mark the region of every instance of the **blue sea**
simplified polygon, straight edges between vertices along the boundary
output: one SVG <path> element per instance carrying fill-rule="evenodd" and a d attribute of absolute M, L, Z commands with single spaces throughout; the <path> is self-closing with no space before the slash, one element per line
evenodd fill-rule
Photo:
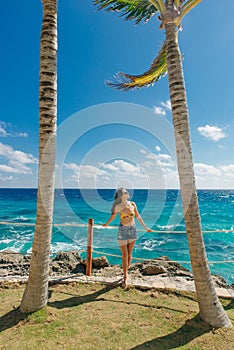
<path fill-rule="evenodd" d="M 51 246 L 51 254 L 63 251 L 78 250 L 84 258 L 87 245 L 87 225 L 89 217 L 94 219 L 93 251 L 108 254 L 119 255 L 120 251 L 117 240 L 117 231 L 118 219 L 111 223 L 111 227 L 105 228 L 101 226 L 109 217 L 115 191 L 110 189 L 88 190 L 68 189 L 62 190 L 58 188 L 55 192 L 54 214 L 53 223 L 54 223 Z M 148 233 L 137 223 L 138 231 L 138 238 L 132 255 L 137 258 L 148 259 L 157 258 L 161 256 L 167 256 L 172 260 L 177 261 L 187 268 L 191 269 L 187 238 L 184 224 L 180 193 L 178 190 L 138 190 L 130 191 L 131 198 L 136 204 L 145 224 L 158 232 Z M 234 229 L 234 190 L 199 190 L 198 195 L 204 241 L 211 272 L 223 276 L 229 284 L 234 283 L 234 232 L 227 232 Z M 5 189 L 1 188 L 0 193 L 0 252 L 9 249 L 24 254 L 31 253 L 36 213 L 36 203 L 37 189 Z M 118 257 L 106 255 L 111 264 L 120 264 L 122 260 Z M 1 224 L 6 221 L 11 224 Z M 97 252 L 93 256 L 100 256 Z"/>

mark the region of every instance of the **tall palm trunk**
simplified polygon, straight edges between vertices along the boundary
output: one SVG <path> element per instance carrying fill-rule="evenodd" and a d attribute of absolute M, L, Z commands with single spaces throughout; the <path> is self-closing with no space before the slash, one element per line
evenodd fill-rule
<path fill-rule="evenodd" d="M 40 134 L 39 157 L 38 191 L 37 200 L 37 208 L 36 223 L 30 268 L 30 272 L 28 282 L 21 302 L 20 309 L 23 312 L 31 312 L 40 309 L 46 305 L 48 298 L 48 290 L 50 250 L 54 196 L 54 179 L 56 151 L 56 131 L 57 109 L 57 0 L 42 0 L 43 4 L 43 18 L 41 36 L 40 63 Z"/>
<path fill-rule="evenodd" d="M 169 85 L 176 145 L 178 169 L 184 214 L 192 267 L 197 295 L 201 318 L 206 322 L 214 327 L 231 327 L 231 323 L 220 303 L 212 280 L 209 268 L 202 234 L 195 179 L 193 165 L 189 123 L 188 116 L 188 110 L 180 51 L 178 46 L 176 25 L 173 23 L 167 23 L 165 26 L 166 32 L 167 54 L 167 61 L 169 81 Z"/>

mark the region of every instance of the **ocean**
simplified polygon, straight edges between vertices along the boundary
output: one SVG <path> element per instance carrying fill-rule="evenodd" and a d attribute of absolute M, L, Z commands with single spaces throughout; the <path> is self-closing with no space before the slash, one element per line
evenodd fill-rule
<path fill-rule="evenodd" d="M 51 245 L 51 255 L 63 251 L 77 250 L 84 258 L 87 245 L 87 225 L 89 217 L 94 219 L 93 256 L 98 256 L 106 254 L 110 264 L 121 264 L 121 258 L 115 256 L 121 254 L 117 240 L 117 231 L 118 219 L 111 223 L 110 227 L 105 228 L 101 226 L 109 217 L 115 190 L 107 189 L 63 189 L 56 189 L 54 206 L 53 231 Z M 132 256 L 139 259 L 151 259 L 166 256 L 191 270 L 190 259 L 181 203 L 180 190 L 148 190 L 138 189 L 130 191 L 131 200 L 135 202 L 142 217 L 147 226 L 158 232 L 148 233 L 137 222 L 138 238 Z M 221 275 L 229 284 L 234 283 L 234 231 L 234 215 L 234 190 L 198 190 L 198 195 L 204 240 L 211 273 Z M 36 212 L 36 189 L 11 189 L 1 188 L 0 193 L 0 252 L 9 249 L 24 254 L 31 253 Z"/>

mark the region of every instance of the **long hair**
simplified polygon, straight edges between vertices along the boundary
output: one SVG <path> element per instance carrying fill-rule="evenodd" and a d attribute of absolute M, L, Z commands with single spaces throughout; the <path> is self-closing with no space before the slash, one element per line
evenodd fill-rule
<path fill-rule="evenodd" d="M 115 211 L 115 207 L 119 204 L 121 203 L 122 196 L 123 194 L 123 190 L 124 188 L 122 187 L 118 189 L 117 189 L 115 193 L 114 200 L 111 211 L 112 215 Z"/>

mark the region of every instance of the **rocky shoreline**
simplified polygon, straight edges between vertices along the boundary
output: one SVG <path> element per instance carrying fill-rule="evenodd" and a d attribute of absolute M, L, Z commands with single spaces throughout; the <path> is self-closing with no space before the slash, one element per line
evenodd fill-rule
<path fill-rule="evenodd" d="M 156 288 L 161 289 L 174 289 L 194 291 L 193 275 L 190 271 L 179 264 L 171 261 L 166 256 L 153 260 L 133 263 L 129 270 L 130 283 L 135 286 L 144 289 Z M 117 283 L 121 281 L 122 277 L 122 270 L 120 265 L 110 265 L 105 256 L 93 259 L 92 264 L 93 268 L 91 277 L 86 277 L 86 261 L 82 259 L 77 251 L 71 251 L 58 253 L 50 262 L 50 282 L 66 283 L 72 280 L 84 282 L 88 282 Z M 30 255 L 23 256 L 22 254 L 9 251 L 0 252 L 0 284 L 22 281 L 24 282 L 27 280 L 30 266 Z M 212 275 L 215 285 L 216 290 L 229 291 L 221 294 L 227 297 L 234 297 L 234 284 L 230 285 L 226 283 L 225 279 L 217 275 Z"/>

